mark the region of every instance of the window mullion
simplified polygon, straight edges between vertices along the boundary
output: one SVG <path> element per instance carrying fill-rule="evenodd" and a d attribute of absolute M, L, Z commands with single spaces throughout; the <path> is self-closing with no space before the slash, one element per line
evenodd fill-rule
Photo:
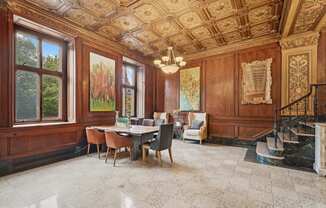
<path fill-rule="evenodd" d="M 40 120 L 42 123 L 43 119 L 43 60 L 42 43 L 43 39 L 41 38 L 39 38 L 40 42 L 39 40 L 40 56 L 40 74 L 39 72 L 40 80 L 40 103 L 39 101 L 40 105 L 39 107 L 40 109 Z"/>

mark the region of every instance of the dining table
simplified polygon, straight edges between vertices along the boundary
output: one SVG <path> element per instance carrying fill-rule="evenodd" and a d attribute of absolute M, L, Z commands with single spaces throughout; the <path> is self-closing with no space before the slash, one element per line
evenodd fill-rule
<path fill-rule="evenodd" d="M 120 126 L 92 126 L 92 128 L 94 128 L 100 131 L 109 132 L 115 132 L 121 135 L 123 135 L 128 136 L 132 138 L 133 146 L 132 150 L 131 157 L 132 160 L 136 160 L 140 157 L 141 151 L 141 145 L 153 139 L 154 138 L 154 134 L 158 132 L 159 130 L 159 126 L 148 126 L 136 125 L 132 125 L 124 127 Z"/>

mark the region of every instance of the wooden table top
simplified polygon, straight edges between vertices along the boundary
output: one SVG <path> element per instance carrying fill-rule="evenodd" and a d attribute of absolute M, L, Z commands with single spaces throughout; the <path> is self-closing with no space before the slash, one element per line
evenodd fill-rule
<path fill-rule="evenodd" d="M 95 128 L 99 130 L 106 131 L 112 131 L 120 133 L 126 133 L 132 135 L 140 135 L 145 134 L 158 132 L 159 130 L 159 126 L 146 126 L 136 125 L 132 125 L 132 126 L 128 128 L 128 127 L 109 126 L 93 126 L 90 128 Z"/>

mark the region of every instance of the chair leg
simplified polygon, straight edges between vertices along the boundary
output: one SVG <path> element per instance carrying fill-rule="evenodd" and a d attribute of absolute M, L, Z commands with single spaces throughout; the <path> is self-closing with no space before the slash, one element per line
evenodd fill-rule
<path fill-rule="evenodd" d="M 143 145 L 142 148 L 142 158 L 144 162 L 146 159 L 146 149 Z"/>
<path fill-rule="evenodd" d="M 110 153 L 110 148 L 108 146 L 106 154 L 105 163 L 107 163 L 107 160 Z"/>
<path fill-rule="evenodd" d="M 99 144 L 95 144 L 97 145 L 97 150 L 99 160 L 100 158 L 100 151 Z"/>
<path fill-rule="evenodd" d="M 117 150 L 115 148 L 114 153 L 114 161 L 113 166 L 115 166 L 117 154 Z"/>
<path fill-rule="evenodd" d="M 89 156 L 90 148 L 90 144 L 88 144 L 87 151 L 87 156 Z"/>
<path fill-rule="evenodd" d="M 167 150 L 169 151 L 169 155 L 171 163 L 173 163 L 172 152 L 171 147 Z"/>
<path fill-rule="evenodd" d="M 160 151 L 156 151 L 158 152 L 158 158 L 160 165 L 161 167 L 162 165 L 161 152 Z"/>
<path fill-rule="evenodd" d="M 158 151 L 155 152 L 155 157 L 158 158 Z"/>
<path fill-rule="evenodd" d="M 200 144 L 202 145 L 202 140 L 200 140 Z"/>
<path fill-rule="evenodd" d="M 132 160 L 132 147 L 127 148 L 129 149 L 130 160 Z"/>

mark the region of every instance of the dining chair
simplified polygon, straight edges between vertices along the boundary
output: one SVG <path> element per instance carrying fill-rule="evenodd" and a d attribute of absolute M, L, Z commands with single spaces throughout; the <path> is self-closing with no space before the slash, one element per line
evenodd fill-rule
<path fill-rule="evenodd" d="M 117 155 L 117 151 L 121 152 L 120 151 L 121 148 L 127 148 L 130 154 L 130 158 L 131 160 L 132 148 L 133 144 L 131 139 L 130 138 L 126 136 L 122 136 L 114 132 L 105 132 L 105 137 L 107 148 L 105 163 L 107 163 L 107 160 L 110 153 L 110 149 L 114 151 L 114 161 L 113 166 L 115 166 Z"/>
<path fill-rule="evenodd" d="M 168 150 L 171 163 L 173 163 L 172 152 L 171 148 L 172 144 L 173 132 L 173 124 L 161 124 L 159 130 L 158 135 L 154 141 L 147 143 L 146 143 L 142 145 L 142 156 L 144 161 L 145 161 L 149 151 L 149 149 L 154 150 L 159 161 L 160 165 L 162 165 L 161 151 L 166 150 Z"/>
<path fill-rule="evenodd" d="M 98 157 L 100 160 L 100 145 L 105 144 L 105 136 L 104 132 L 101 132 L 96 129 L 87 127 L 86 129 L 87 141 L 88 145 L 87 152 L 87 156 L 89 155 L 90 149 L 90 145 L 92 144 L 96 144 L 97 148 Z"/>
<path fill-rule="evenodd" d="M 152 119 L 143 119 L 142 125 L 145 126 L 154 126 L 154 120 Z"/>

